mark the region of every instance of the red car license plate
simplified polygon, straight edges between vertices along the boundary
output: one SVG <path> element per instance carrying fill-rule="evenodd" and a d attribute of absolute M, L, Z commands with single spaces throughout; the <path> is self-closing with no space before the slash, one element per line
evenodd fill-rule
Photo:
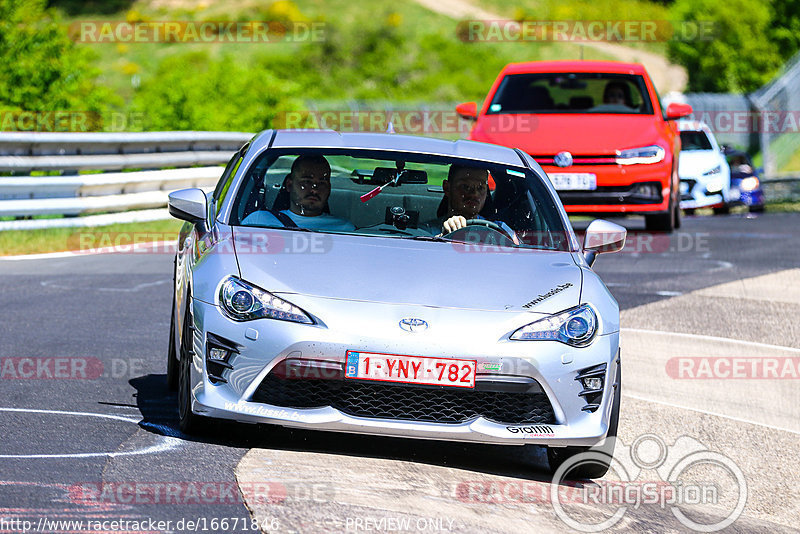
<path fill-rule="evenodd" d="M 475 388 L 476 361 L 459 359 L 397 355 L 351 351 L 346 351 L 347 360 L 345 372 L 345 378 L 396 382 L 416 384 L 438 385 L 469 388 Z"/>

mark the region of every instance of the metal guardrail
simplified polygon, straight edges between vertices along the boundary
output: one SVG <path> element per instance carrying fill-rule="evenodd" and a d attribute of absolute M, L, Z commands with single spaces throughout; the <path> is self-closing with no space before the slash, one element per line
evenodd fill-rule
<path fill-rule="evenodd" d="M 8 173 L 12 176 L 0 176 L 0 217 L 16 219 L 0 221 L 0 230 L 78 226 L 170 218 L 165 208 L 168 192 L 187 187 L 200 187 L 207 190 L 215 185 L 222 171 L 222 166 L 241 145 L 252 137 L 251 133 L 231 132 L 72 133 L 2 133 L 0 137 L 0 173 Z M 800 176 L 775 176 L 762 179 L 766 195 L 771 200 L 800 200 Z M 118 171 L 126 169 L 162 169 L 166 167 L 179 167 L 162 170 L 141 170 L 134 172 L 103 172 L 92 174 L 77 174 L 81 171 Z M 30 176 L 26 174 L 37 171 L 57 172 L 61 175 Z M 30 217 L 62 216 L 58 218 L 33 218 Z"/>
<path fill-rule="evenodd" d="M 800 175 L 778 175 L 780 176 L 762 178 L 761 183 L 766 198 L 770 201 L 796 201 L 800 200 Z"/>
<path fill-rule="evenodd" d="M 0 176 L 0 217 L 13 217 L 17 220 L 0 221 L 0 229 L 25 229 L 72 226 L 84 226 L 93 222 L 105 224 L 170 217 L 165 209 L 168 192 L 187 187 L 210 188 L 214 186 L 228 160 L 253 134 L 237 132 L 75 133 L 4 133 L 0 134 L 0 173 L 10 173 L 12 176 Z M 138 172 L 104 172 L 92 174 L 77 174 L 81 171 L 118 171 L 137 168 Z M 31 176 L 36 170 L 60 175 Z M 44 219 L 29 219 L 34 216 L 60 216 L 64 218 Z M 148 210 L 132 216 L 130 210 Z M 78 216 L 105 212 L 103 216 Z M 167 167 L 178 167 L 165 170 L 139 170 L 144 169 L 163 169 Z"/>

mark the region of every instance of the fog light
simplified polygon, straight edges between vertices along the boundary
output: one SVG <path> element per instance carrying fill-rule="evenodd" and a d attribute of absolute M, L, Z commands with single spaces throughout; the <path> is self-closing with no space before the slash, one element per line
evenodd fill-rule
<path fill-rule="evenodd" d="M 582 380 L 585 389 L 590 390 L 600 390 L 603 386 L 603 382 L 601 377 L 589 377 Z"/>
<path fill-rule="evenodd" d="M 642 196 L 656 198 L 660 197 L 660 186 L 653 184 L 638 184 L 635 189 L 635 193 Z"/>
<path fill-rule="evenodd" d="M 221 348 L 213 347 L 209 349 L 208 358 L 211 360 L 221 361 L 225 361 L 228 357 L 229 351 Z"/>

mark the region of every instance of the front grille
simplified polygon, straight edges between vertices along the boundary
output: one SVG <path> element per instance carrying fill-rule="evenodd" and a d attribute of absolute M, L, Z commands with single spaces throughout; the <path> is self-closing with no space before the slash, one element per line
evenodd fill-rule
<path fill-rule="evenodd" d="M 686 183 L 688 187 L 686 193 L 682 193 L 680 199 L 683 200 L 692 200 L 693 198 L 692 192 L 697 182 L 696 180 L 686 179 L 688 180 L 681 180 L 681 183 Z"/>
<path fill-rule="evenodd" d="M 572 166 L 591 165 L 616 165 L 616 155 L 585 155 L 579 156 L 573 155 Z M 555 166 L 555 155 L 532 155 L 536 162 L 544 166 Z M 564 168 L 565 171 L 569 169 Z"/>
<path fill-rule="evenodd" d="M 289 408 L 316 408 L 330 406 L 348 415 L 369 418 L 380 418 L 453 424 L 462 423 L 481 416 L 494 422 L 506 424 L 540 424 L 555 423 L 554 411 L 546 395 L 541 392 L 516 393 L 444 387 L 425 387 L 386 383 L 372 383 L 344 380 L 287 379 L 269 374 L 253 395 L 253 401 Z"/>

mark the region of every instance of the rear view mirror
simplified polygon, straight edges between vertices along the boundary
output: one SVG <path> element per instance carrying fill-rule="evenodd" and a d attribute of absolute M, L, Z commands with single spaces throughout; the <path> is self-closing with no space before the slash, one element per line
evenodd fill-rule
<path fill-rule="evenodd" d="M 201 221 L 205 221 L 207 212 L 206 195 L 202 189 L 196 188 L 190 188 L 175 191 L 169 194 L 168 199 L 168 210 L 171 216 L 194 224 Z"/>
<path fill-rule="evenodd" d="M 593 221 L 587 228 L 584 238 L 583 248 L 586 259 L 591 267 L 597 254 L 602 253 L 617 252 L 623 249 L 626 240 L 627 230 L 621 226 L 606 220 L 598 219 Z"/>
<path fill-rule="evenodd" d="M 398 184 L 427 184 L 427 172 L 423 170 L 405 170 L 399 171 L 395 168 L 383 167 L 378 167 L 374 169 L 371 182 L 384 184 L 393 181 L 400 171 L 400 176 L 398 180 Z"/>
<path fill-rule="evenodd" d="M 477 104 L 474 102 L 466 102 L 456 106 L 456 111 L 458 115 L 465 119 L 470 120 L 475 120 L 477 117 Z"/>
<path fill-rule="evenodd" d="M 666 119 L 669 120 L 679 119 L 690 115 L 693 113 L 693 109 L 691 105 L 687 104 L 676 103 L 672 103 L 667 106 L 666 111 Z"/>

